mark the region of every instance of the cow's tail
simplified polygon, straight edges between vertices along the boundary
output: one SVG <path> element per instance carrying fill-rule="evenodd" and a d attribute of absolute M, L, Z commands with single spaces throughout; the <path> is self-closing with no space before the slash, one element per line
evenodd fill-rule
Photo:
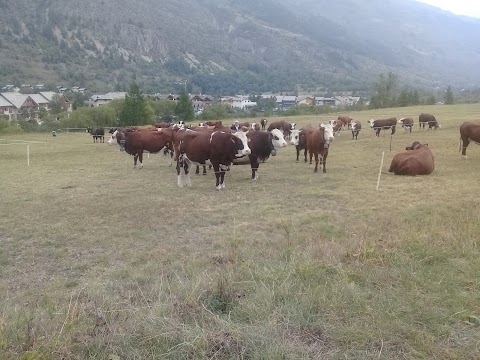
<path fill-rule="evenodd" d="M 460 134 L 459 145 L 459 153 L 461 150 L 462 142 L 462 138 Z"/>

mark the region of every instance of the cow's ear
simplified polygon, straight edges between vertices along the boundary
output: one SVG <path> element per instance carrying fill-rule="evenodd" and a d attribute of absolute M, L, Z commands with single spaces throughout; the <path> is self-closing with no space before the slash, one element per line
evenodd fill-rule
<path fill-rule="evenodd" d="M 325 125 L 323 122 L 320 124 L 320 128 L 321 126 L 322 128 L 326 126 Z"/>

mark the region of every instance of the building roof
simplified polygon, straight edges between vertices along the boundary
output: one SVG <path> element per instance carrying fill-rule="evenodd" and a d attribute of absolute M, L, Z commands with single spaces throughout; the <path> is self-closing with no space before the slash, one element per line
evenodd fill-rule
<path fill-rule="evenodd" d="M 1 93 L 1 95 L 18 109 L 20 109 L 25 102 L 29 96 L 30 95 L 26 95 L 15 92 L 4 92 L 6 93 Z"/>
<path fill-rule="evenodd" d="M 43 96 L 45 98 L 50 102 L 53 98 L 54 95 L 59 95 L 58 93 L 51 91 L 46 91 L 44 92 L 39 92 L 39 94 Z"/>
<path fill-rule="evenodd" d="M 40 105 L 41 104 L 47 104 L 51 101 L 44 96 L 40 94 L 31 94 L 30 96 L 36 103 Z"/>
<path fill-rule="evenodd" d="M 4 94 L 0 94 L 0 107 L 10 107 L 15 106 L 7 100 L 7 99 L 2 96 Z"/>

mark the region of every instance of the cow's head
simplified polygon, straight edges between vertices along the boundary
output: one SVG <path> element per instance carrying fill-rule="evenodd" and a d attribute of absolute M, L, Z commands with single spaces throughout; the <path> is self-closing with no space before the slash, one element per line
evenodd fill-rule
<path fill-rule="evenodd" d="M 299 141 L 300 131 L 298 130 L 292 130 L 291 137 L 290 141 L 292 145 L 298 146 L 299 145 Z"/>
<path fill-rule="evenodd" d="M 337 120 L 329 120 L 329 124 L 333 126 L 336 124 Z"/>
<path fill-rule="evenodd" d="M 374 126 L 375 120 L 374 119 L 370 119 L 369 121 L 368 119 L 368 123 L 371 128 L 375 127 Z"/>
<path fill-rule="evenodd" d="M 120 132 L 117 128 L 112 134 L 110 139 L 107 141 L 108 145 L 112 146 L 110 145 L 120 144 L 120 140 L 117 138 L 120 136 Z"/>
<path fill-rule="evenodd" d="M 86 132 L 91 134 L 93 130 L 91 127 L 87 127 Z"/>
<path fill-rule="evenodd" d="M 351 124 L 351 129 L 352 131 L 356 131 L 357 127 L 357 123 L 354 121 L 352 121 Z"/>
<path fill-rule="evenodd" d="M 334 132 L 333 127 L 331 124 L 327 124 L 321 123 L 320 126 L 324 131 L 324 140 L 327 144 L 331 143 L 334 139 Z"/>
<path fill-rule="evenodd" d="M 425 146 L 428 146 L 428 144 L 421 144 L 420 142 L 416 141 L 410 146 L 406 147 L 406 150 L 416 150 L 421 148 Z"/>
<path fill-rule="evenodd" d="M 277 129 L 272 129 L 270 132 L 271 136 L 272 134 L 271 140 L 274 150 L 282 148 L 287 146 L 287 143 L 281 130 Z M 274 156 L 273 152 L 272 150 L 272 155 Z"/>
<path fill-rule="evenodd" d="M 290 123 L 291 127 L 291 130 L 294 130 L 296 126 L 296 123 Z"/>
<path fill-rule="evenodd" d="M 116 128 L 110 128 L 109 133 L 112 134 L 118 129 Z"/>
<path fill-rule="evenodd" d="M 242 131 L 238 131 L 233 134 L 233 135 L 241 141 L 242 147 L 241 149 L 238 149 L 236 157 L 242 157 L 251 154 L 251 151 L 248 145 L 249 140 L 247 137 L 246 132 Z"/>

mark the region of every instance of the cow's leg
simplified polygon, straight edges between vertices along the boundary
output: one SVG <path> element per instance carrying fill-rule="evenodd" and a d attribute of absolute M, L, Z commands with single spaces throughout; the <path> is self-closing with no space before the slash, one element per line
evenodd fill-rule
<path fill-rule="evenodd" d="M 138 155 L 139 160 L 140 164 L 140 169 L 144 168 L 143 167 L 143 151 L 140 151 Z"/>
<path fill-rule="evenodd" d="M 215 162 L 214 164 L 213 162 L 213 168 L 215 173 L 216 183 L 216 187 L 215 185 L 216 190 L 220 190 L 222 189 L 221 182 L 220 165 L 219 163 Z"/>
<path fill-rule="evenodd" d="M 191 166 L 192 166 L 190 162 L 187 159 L 184 163 L 185 177 L 185 185 L 190 187 L 192 186 L 191 183 L 190 174 Z"/>
<path fill-rule="evenodd" d="M 313 156 L 313 152 L 309 151 L 309 158 L 310 162 L 309 160 L 309 165 L 313 164 L 312 163 Z"/>
<path fill-rule="evenodd" d="M 378 138 L 381 130 L 381 129 L 380 128 L 376 130 L 376 135 Z"/>
<path fill-rule="evenodd" d="M 304 153 L 304 162 L 307 163 L 307 149 L 305 146 Z"/>
<path fill-rule="evenodd" d="M 251 168 L 252 172 L 252 176 L 251 179 L 253 180 L 257 180 L 258 178 L 258 171 L 259 165 L 258 158 L 255 156 L 249 155 L 250 159 Z"/>
<path fill-rule="evenodd" d="M 222 170 L 220 174 L 220 183 L 221 189 L 224 189 L 225 187 L 225 174 L 226 172 Z"/>
<path fill-rule="evenodd" d="M 199 167 L 197 164 L 195 174 L 198 175 L 199 175 Z"/>
<path fill-rule="evenodd" d="M 138 155 L 138 154 L 135 154 L 134 157 L 134 167 L 135 169 L 137 165 Z"/>
<path fill-rule="evenodd" d="M 462 139 L 462 154 L 463 158 L 467 158 L 466 154 L 466 150 L 470 142 L 470 139 L 466 138 L 467 139 Z"/>
<path fill-rule="evenodd" d="M 394 126 L 390 129 L 392 129 L 391 134 L 392 135 L 394 135 L 396 130 L 396 126 Z"/>
<path fill-rule="evenodd" d="M 355 134 L 352 130 L 352 140 L 354 140 L 355 136 Z"/>
<path fill-rule="evenodd" d="M 328 151 L 327 151 L 323 154 L 322 158 L 323 172 L 324 173 L 326 173 L 326 162 L 328 154 Z"/>
<path fill-rule="evenodd" d="M 319 160 L 318 151 L 315 151 L 315 167 L 314 172 L 317 172 L 318 170 L 318 166 Z"/>
<path fill-rule="evenodd" d="M 296 162 L 299 162 L 299 158 L 300 150 L 298 145 L 296 145 L 296 155 L 297 153 L 296 158 Z"/>
<path fill-rule="evenodd" d="M 206 165 L 203 165 L 203 173 L 201 174 L 206 175 L 207 175 Z"/>
<path fill-rule="evenodd" d="M 179 187 L 183 187 L 183 185 L 181 171 L 183 160 L 181 156 L 177 159 L 176 172 L 177 170 L 177 184 Z"/>

